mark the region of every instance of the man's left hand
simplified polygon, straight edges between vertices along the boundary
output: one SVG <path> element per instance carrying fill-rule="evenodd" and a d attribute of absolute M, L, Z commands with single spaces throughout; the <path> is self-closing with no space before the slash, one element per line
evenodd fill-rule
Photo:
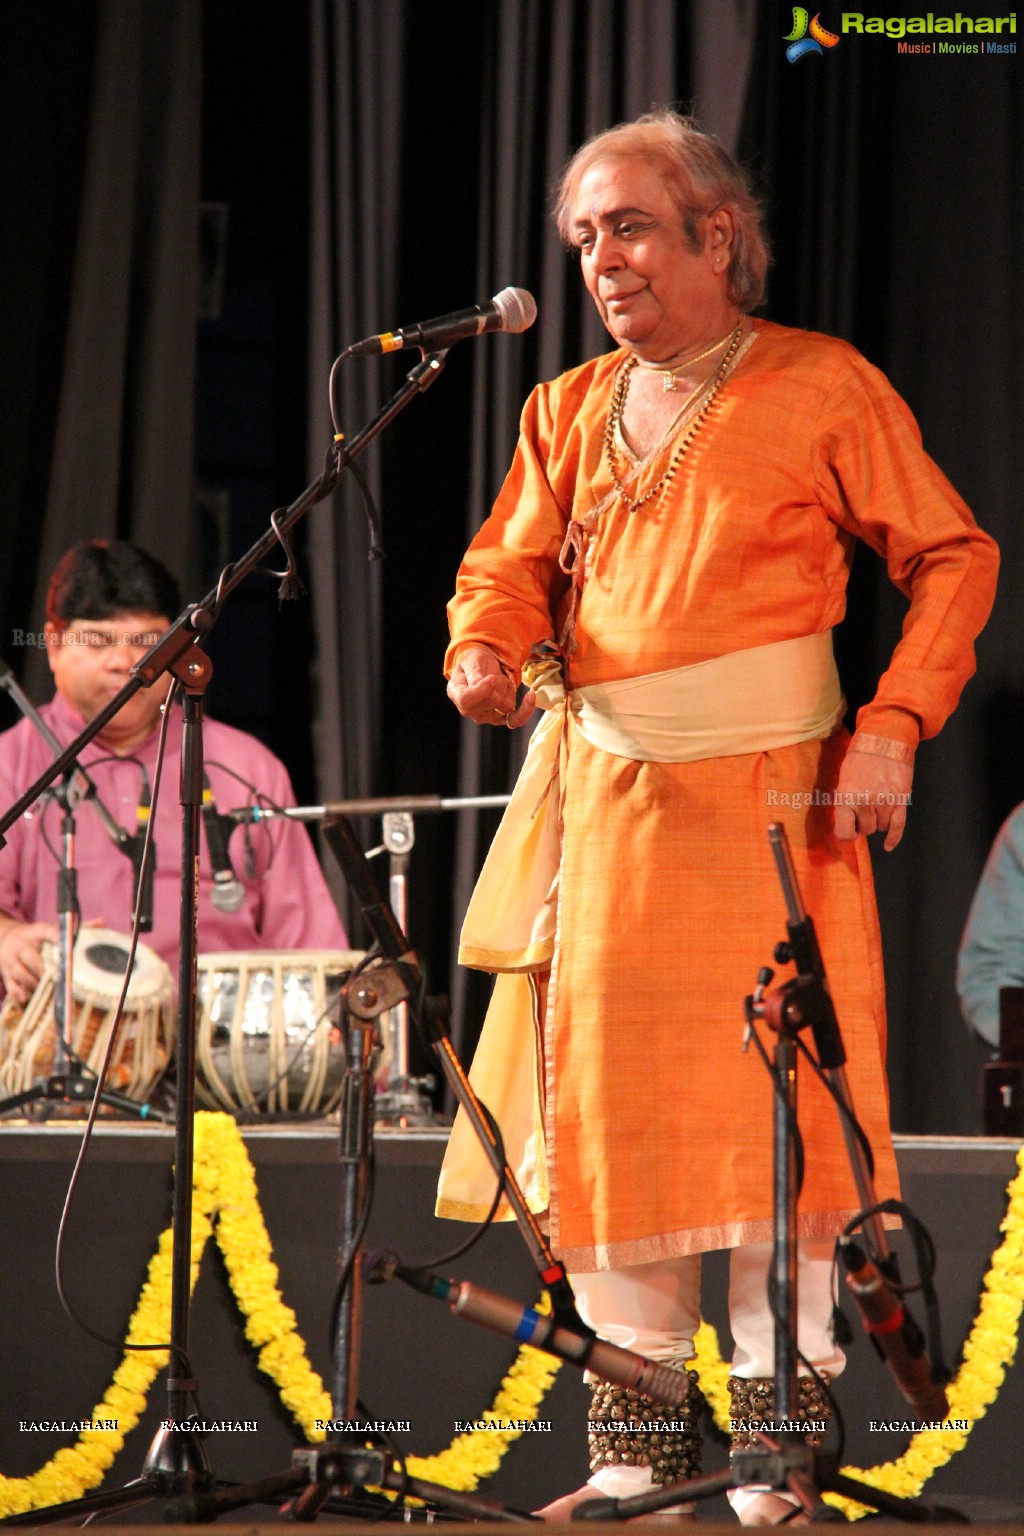
<path fill-rule="evenodd" d="M 835 836 L 841 840 L 852 840 L 862 833 L 866 835 L 879 831 L 886 832 L 884 847 L 889 852 L 897 846 L 905 828 L 913 774 L 913 764 L 900 762 L 888 757 L 861 750 L 850 750 L 845 757 L 838 779 L 834 817 Z"/>

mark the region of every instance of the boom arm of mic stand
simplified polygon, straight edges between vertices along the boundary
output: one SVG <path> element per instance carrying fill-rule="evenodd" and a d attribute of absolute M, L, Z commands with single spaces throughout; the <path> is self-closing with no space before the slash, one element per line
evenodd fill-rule
<path fill-rule="evenodd" d="M 574 1297 L 563 1265 L 556 1260 L 507 1162 L 502 1157 L 497 1140 L 437 1013 L 421 1007 L 422 973 L 388 902 L 378 892 L 367 859 L 346 817 L 338 817 L 323 824 L 322 833 L 359 904 L 369 928 L 382 953 L 394 963 L 408 990 L 410 1010 L 426 1031 L 449 1085 L 468 1117 L 483 1150 L 503 1186 L 508 1202 L 529 1250 L 537 1272 L 550 1293 L 555 1315 L 579 1330 L 587 1331 L 576 1313 Z"/>
<path fill-rule="evenodd" d="M 846 1057 L 813 922 L 803 907 L 785 829 L 779 822 L 769 825 L 769 839 L 787 909 L 787 929 L 793 962 L 800 978 L 812 980 L 819 993 L 816 1015 L 811 1024 L 820 1065 L 826 1070 L 843 1067 Z"/>
<path fill-rule="evenodd" d="M 131 834 L 119 824 L 104 803 L 98 792 L 94 780 L 76 759 L 71 766 L 72 776 L 84 785 L 83 799 L 91 801 L 106 831 L 117 847 L 129 857 L 133 856 L 133 839 Z M 11 697 L 24 717 L 30 721 L 53 753 L 60 754 L 63 750 L 58 739 L 18 684 L 10 667 L 0 659 L 0 685 Z"/>
<path fill-rule="evenodd" d="M 840 1105 L 841 1127 L 862 1211 L 878 1205 L 872 1173 L 864 1147 L 854 1129 L 855 1117 L 845 1066 L 846 1054 L 813 921 L 803 906 L 786 832 L 782 823 L 772 823 L 767 832 L 787 908 L 787 930 L 790 953 L 799 977 L 813 981 L 818 1005 L 811 1025 L 820 1064 Z M 880 1268 L 890 1269 L 894 1262 L 880 1215 L 875 1215 L 866 1223 Z"/>
<path fill-rule="evenodd" d="M 408 374 L 403 384 L 367 425 L 350 440 L 345 440 L 341 447 L 343 457 L 340 468 L 344 468 L 344 462 L 358 457 L 369 443 L 400 413 L 416 393 L 425 392 L 438 378 L 445 365 L 448 348 L 424 355 Z"/>
<path fill-rule="evenodd" d="M 185 653 L 196 644 L 213 623 L 209 613 L 201 604 L 186 610 L 133 668 L 128 681 L 86 725 L 83 729 L 8 809 L 0 815 L 0 848 L 5 844 L 5 833 L 56 778 L 75 769 L 79 752 L 95 738 L 142 686 L 149 686 L 163 674 L 189 665 L 184 661 Z"/>

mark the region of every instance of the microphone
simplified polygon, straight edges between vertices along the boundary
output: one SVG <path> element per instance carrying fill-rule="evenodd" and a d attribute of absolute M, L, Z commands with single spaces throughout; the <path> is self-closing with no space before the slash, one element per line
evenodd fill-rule
<path fill-rule="evenodd" d="M 228 851 L 228 838 L 225 834 L 225 822 L 230 819 L 222 817 L 217 809 L 208 777 L 203 773 L 202 815 L 213 874 L 214 886 L 211 899 L 217 910 L 224 913 L 235 913 L 241 906 L 245 897 L 245 888 L 235 875 Z"/>
<path fill-rule="evenodd" d="M 144 871 L 142 864 L 146 835 L 151 813 L 151 790 L 145 766 L 140 764 L 142 771 L 142 781 L 136 815 L 136 832 L 130 841 L 135 893 L 135 904 L 139 912 L 139 932 L 150 932 L 153 926 L 153 882 L 157 853 L 155 841 L 151 839 L 149 859 Z"/>
<path fill-rule="evenodd" d="M 385 1265 L 380 1277 L 384 1279 L 389 1270 L 417 1290 L 447 1302 L 454 1313 L 489 1329 L 555 1355 L 603 1379 L 640 1392 L 670 1406 L 681 1406 L 687 1401 L 689 1390 L 688 1374 L 562 1324 L 552 1314 L 542 1314 L 511 1299 L 470 1283 L 447 1280 L 429 1271 Z"/>
<path fill-rule="evenodd" d="M 465 309 L 398 330 L 369 337 L 347 348 L 343 356 L 357 356 L 397 351 L 411 345 L 420 346 L 424 351 L 445 349 L 458 340 L 494 331 L 520 333 L 534 324 L 537 314 L 537 306 L 533 296 L 525 290 L 509 287 L 504 289 L 485 304 Z"/>
<path fill-rule="evenodd" d="M 859 1247 L 848 1239 L 840 1239 L 841 1252 L 847 1269 L 846 1283 L 860 1312 L 864 1326 L 887 1366 L 905 1400 L 926 1421 L 944 1421 L 950 1411 L 944 1385 L 933 1380 L 920 1329 L 911 1315 L 906 1312 L 899 1298 L 888 1286 L 881 1272 Z"/>

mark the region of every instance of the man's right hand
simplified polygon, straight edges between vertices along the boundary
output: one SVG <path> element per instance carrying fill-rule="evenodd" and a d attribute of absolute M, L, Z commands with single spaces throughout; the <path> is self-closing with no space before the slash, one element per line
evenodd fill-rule
<path fill-rule="evenodd" d="M 45 941 L 57 942 L 57 930 L 54 925 L 41 922 L 25 922 L 7 917 L 6 924 L 0 932 L 0 976 L 9 996 L 23 1005 L 28 1002 L 42 975 L 43 967 L 41 948 Z"/>
<path fill-rule="evenodd" d="M 534 713 L 535 695 L 529 691 L 516 709 L 516 689 L 512 679 L 503 672 L 497 656 L 487 648 L 479 645 L 470 645 L 459 652 L 452 671 L 447 691 L 460 713 L 478 723 L 507 726 L 513 729 L 525 723 Z"/>

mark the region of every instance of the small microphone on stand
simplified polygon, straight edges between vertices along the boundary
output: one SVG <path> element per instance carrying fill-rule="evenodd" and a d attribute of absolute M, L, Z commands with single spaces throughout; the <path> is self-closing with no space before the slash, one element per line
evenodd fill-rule
<path fill-rule="evenodd" d="M 245 888 L 235 874 L 228 851 L 228 839 L 233 824 L 229 817 L 222 817 L 218 811 L 207 775 L 203 775 L 202 817 L 213 874 L 214 887 L 211 898 L 216 909 L 224 913 L 235 913 L 245 900 Z"/>
<path fill-rule="evenodd" d="M 944 1386 L 933 1379 L 921 1331 L 881 1272 L 860 1247 L 848 1238 L 840 1238 L 840 1248 L 847 1271 L 846 1284 L 860 1312 L 865 1329 L 888 1368 L 905 1400 L 926 1421 L 944 1421 L 950 1407 Z"/>
<path fill-rule="evenodd" d="M 136 815 L 136 831 L 131 840 L 131 855 L 134 877 L 135 905 L 139 911 L 139 932 L 150 932 L 153 927 L 153 888 L 157 853 L 155 841 L 151 840 L 149 861 L 143 871 L 143 854 L 151 810 L 151 790 L 145 766 L 140 764 L 142 775 L 142 781 Z"/>

